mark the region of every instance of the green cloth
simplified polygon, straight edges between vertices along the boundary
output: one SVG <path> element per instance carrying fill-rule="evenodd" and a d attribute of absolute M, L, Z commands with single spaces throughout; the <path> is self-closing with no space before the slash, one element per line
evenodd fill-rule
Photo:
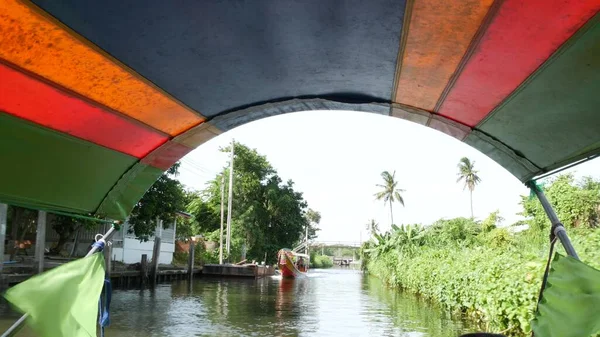
<path fill-rule="evenodd" d="M 41 337 L 59 337 L 63 336 L 76 337 L 87 337 L 96 336 L 96 324 L 98 316 L 98 303 L 104 283 L 105 271 L 103 254 L 96 253 L 91 256 L 70 262 L 33 277 L 9 289 L 5 295 L 6 299 L 19 310 L 30 315 L 26 323 Z"/>
<path fill-rule="evenodd" d="M 571 257 L 556 253 L 552 262 L 546 285 L 534 319 L 532 323 L 532 328 L 536 337 L 587 337 L 600 331 L 600 271 L 593 268 Z"/>

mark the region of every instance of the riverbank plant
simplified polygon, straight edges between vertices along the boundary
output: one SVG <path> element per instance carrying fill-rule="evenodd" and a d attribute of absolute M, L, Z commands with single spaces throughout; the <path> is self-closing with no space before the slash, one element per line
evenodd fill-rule
<path fill-rule="evenodd" d="M 549 248 L 548 237 L 549 224 L 537 200 L 524 196 L 522 201 L 523 215 L 527 216 L 528 229 L 518 232 L 512 227 L 498 227 L 501 220 L 497 211 L 481 222 L 466 218 L 440 220 L 429 226 L 414 225 L 394 226 L 386 233 L 374 235 L 374 239 L 364 244 L 361 249 L 363 265 L 367 272 L 379 278 L 388 285 L 412 292 L 437 302 L 449 310 L 461 313 L 483 325 L 490 331 L 503 331 L 506 335 L 523 336 L 531 332 L 530 324 L 536 304 Z M 545 188 L 569 232 L 574 245 L 583 261 L 596 268 L 600 268 L 600 231 L 598 227 L 598 212 L 600 204 L 600 187 L 587 178 L 577 184 L 570 175 L 560 176 Z M 563 248 L 557 244 L 558 251 L 565 255 Z"/>
<path fill-rule="evenodd" d="M 333 267 L 333 261 L 331 257 L 330 256 L 322 255 L 311 254 L 310 261 L 310 267 L 315 269 L 320 268 L 329 268 Z"/>
<path fill-rule="evenodd" d="M 194 266 L 201 266 L 205 264 L 211 264 L 218 263 L 219 259 L 218 254 L 218 250 L 209 251 L 204 247 L 204 242 L 201 241 L 195 245 L 194 250 Z M 187 266 L 189 258 L 189 252 L 173 252 L 173 265 L 180 266 Z"/>

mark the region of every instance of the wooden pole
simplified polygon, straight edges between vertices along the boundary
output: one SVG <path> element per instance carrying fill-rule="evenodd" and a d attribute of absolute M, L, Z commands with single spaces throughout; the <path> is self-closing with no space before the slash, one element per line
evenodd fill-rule
<path fill-rule="evenodd" d="M 161 242 L 161 238 L 159 237 L 155 237 L 153 253 L 152 259 L 151 274 L 151 284 L 153 287 L 156 283 L 158 272 L 159 259 Z"/>
<path fill-rule="evenodd" d="M 189 282 L 192 282 L 193 278 L 194 263 L 195 255 L 195 242 L 192 240 L 190 240 L 188 262 L 188 274 Z"/>
<path fill-rule="evenodd" d="M 2 274 L 4 264 L 5 256 L 5 242 L 6 238 L 7 220 L 7 210 L 8 208 L 6 204 L 0 204 L 0 274 Z M 14 223 L 13 226 L 17 226 Z M 1 289 L 1 284 L 0 286 Z M 0 282 L 1 283 L 1 279 Z"/>
<path fill-rule="evenodd" d="M 146 288 L 147 284 L 148 274 L 148 265 L 147 254 L 142 254 L 141 259 L 141 263 L 140 282 L 140 286 L 142 289 Z"/>
<path fill-rule="evenodd" d="M 150 281 L 153 288 L 156 284 L 158 272 L 159 259 L 160 255 L 161 238 L 159 229 L 161 225 L 161 221 L 157 219 L 157 226 L 159 226 L 159 228 L 157 228 L 157 234 L 159 235 L 155 235 L 154 242 L 153 254 L 152 259 L 151 275 L 151 279 Z"/>
<path fill-rule="evenodd" d="M 37 231 L 36 236 L 36 243 L 35 260 L 37 263 L 37 272 L 38 274 L 43 272 L 44 266 L 45 242 L 46 238 L 46 227 L 47 213 L 44 211 L 38 211 Z"/>

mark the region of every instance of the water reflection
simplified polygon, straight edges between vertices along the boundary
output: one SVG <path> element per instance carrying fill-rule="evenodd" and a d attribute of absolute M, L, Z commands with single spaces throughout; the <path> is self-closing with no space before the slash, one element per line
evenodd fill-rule
<path fill-rule="evenodd" d="M 459 319 L 461 318 L 450 314 L 441 310 L 436 306 L 428 302 L 413 295 L 389 290 L 377 279 L 370 277 L 365 277 L 362 281 L 362 292 L 375 299 L 376 303 L 380 303 L 380 307 L 381 312 L 394 326 L 399 328 L 405 336 L 454 337 L 466 332 L 476 330 L 472 324 L 467 324 Z M 378 317 L 370 312 L 366 317 Z"/>
<path fill-rule="evenodd" d="M 464 329 L 463 323 L 455 321 L 436 308 L 414 298 L 385 288 L 377 280 L 363 276 L 359 271 L 337 269 L 324 271 L 312 270 L 308 278 L 299 280 L 268 278 L 258 280 L 206 278 L 197 279 L 191 286 L 186 282 L 161 285 L 154 290 L 116 290 L 111 307 L 111 325 L 106 332 L 106 337 L 171 336 L 372 336 L 419 336 L 442 337 L 458 336 Z M 9 313 L 5 306 L 0 306 L 0 329 L 4 330 L 18 315 Z M 27 337 L 34 335 L 25 330 L 20 336 Z"/>

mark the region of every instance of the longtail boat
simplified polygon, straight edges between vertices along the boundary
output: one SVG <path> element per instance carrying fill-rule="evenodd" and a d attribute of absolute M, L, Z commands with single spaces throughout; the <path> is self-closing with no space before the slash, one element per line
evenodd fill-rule
<path fill-rule="evenodd" d="M 305 277 L 308 271 L 310 258 L 309 255 L 298 253 L 293 251 L 289 249 L 281 249 L 278 253 L 278 266 L 281 273 L 282 277 L 287 278 L 298 278 Z"/>

